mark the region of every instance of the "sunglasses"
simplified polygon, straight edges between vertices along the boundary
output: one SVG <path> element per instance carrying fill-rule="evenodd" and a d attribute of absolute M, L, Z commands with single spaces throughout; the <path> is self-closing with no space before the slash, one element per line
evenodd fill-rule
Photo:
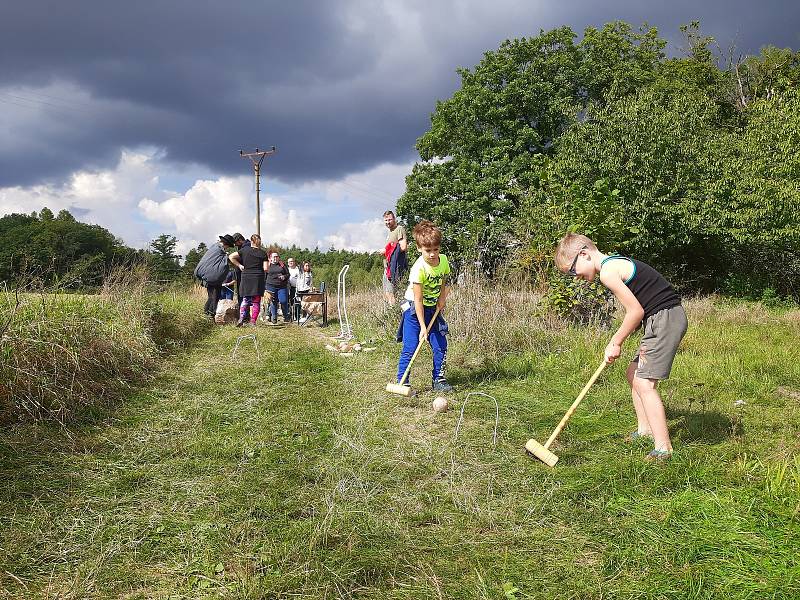
<path fill-rule="evenodd" d="M 580 255 L 580 254 L 583 250 L 588 248 L 587 246 L 583 246 L 576 255 L 572 262 L 568 272 L 574 277 L 577 276 L 576 267 L 577 261 Z"/>

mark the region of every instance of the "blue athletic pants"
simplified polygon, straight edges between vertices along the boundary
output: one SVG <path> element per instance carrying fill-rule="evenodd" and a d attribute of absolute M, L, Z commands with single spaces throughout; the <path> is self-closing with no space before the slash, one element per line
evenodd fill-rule
<path fill-rule="evenodd" d="M 413 305 L 402 314 L 402 340 L 403 346 L 398 365 L 397 379 L 399 383 L 412 356 L 417 348 L 421 327 Z M 432 378 L 434 382 L 445 378 L 445 372 L 447 345 L 446 335 L 447 331 L 447 325 L 440 313 L 429 333 L 428 338 L 433 354 L 433 365 Z M 424 309 L 425 322 L 429 323 L 435 312 L 435 307 L 426 307 Z M 405 383 L 409 383 L 410 376 Z"/>

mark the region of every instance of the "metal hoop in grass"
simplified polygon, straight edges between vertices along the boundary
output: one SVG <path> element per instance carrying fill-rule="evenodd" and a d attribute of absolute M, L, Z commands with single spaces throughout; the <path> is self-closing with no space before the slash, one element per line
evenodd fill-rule
<path fill-rule="evenodd" d="M 252 340 L 255 348 L 258 360 L 260 358 L 260 354 L 257 337 L 254 333 L 241 336 L 237 337 L 236 342 L 231 354 L 231 358 L 235 359 L 239 348 L 242 341 L 247 340 Z"/>
<path fill-rule="evenodd" d="M 463 420 L 464 411 L 470 397 L 475 396 L 482 396 L 490 399 L 494 402 L 496 410 L 496 414 L 493 437 L 493 447 L 496 447 L 497 441 L 497 432 L 499 421 L 499 405 L 497 401 L 494 397 L 482 392 L 471 392 L 466 395 L 461 408 L 460 414 L 454 434 L 453 443 L 457 440 L 461 424 Z"/>

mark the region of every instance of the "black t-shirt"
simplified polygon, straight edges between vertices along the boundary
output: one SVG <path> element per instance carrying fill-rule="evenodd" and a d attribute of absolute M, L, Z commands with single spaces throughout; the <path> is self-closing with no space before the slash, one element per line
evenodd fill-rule
<path fill-rule="evenodd" d="M 243 273 L 247 274 L 254 274 L 263 273 L 263 264 L 266 259 L 266 252 L 260 248 L 256 248 L 252 247 L 244 247 L 239 250 L 240 261 L 244 267 Z"/>
<path fill-rule="evenodd" d="M 667 280 L 651 266 L 639 260 L 621 256 L 612 256 L 605 259 L 603 263 L 612 259 L 628 260 L 634 265 L 633 273 L 625 283 L 639 302 L 644 311 L 643 324 L 652 315 L 664 309 L 681 305 L 681 297 Z"/>

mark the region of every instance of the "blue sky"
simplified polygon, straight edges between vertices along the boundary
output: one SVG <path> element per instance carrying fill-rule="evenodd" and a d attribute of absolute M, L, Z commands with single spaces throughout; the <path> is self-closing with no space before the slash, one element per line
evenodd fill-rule
<path fill-rule="evenodd" d="M 162 232 L 177 235 L 182 251 L 225 232 L 254 230 L 254 192 L 251 166 L 237 151 L 278 146 L 278 152 L 265 161 L 262 182 L 262 232 L 268 243 L 375 250 L 383 246 L 382 212 L 392 208 L 417 157 L 413 144 L 426 130 L 437 100 L 449 97 L 459 86 L 457 67 L 472 67 L 507 38 L 537 35 L 540 30 L 569 24 L 576 32 L 617 19 L 657 26 L 672 55 L 681 51 L 680 25 L 698 19 L 724 50 L 735 44 L 737 54 L 755 53 L 765 44 L 796 48 L 800 45 L 800 3 L 771 0 L 755 3 L 740 0 L 696 2 L 586 1 L 439 0 L 342 0 L 332 3 L 297 0 L 291 2 L 230 0 L 220 3 L 168 0 L 156 3 L 110 3 L 103 0 L 5 2 L 0 23 L 0 214 L 67 207 L 83 220 L 103 225 L 130 245 L 142 247 Z"/>

